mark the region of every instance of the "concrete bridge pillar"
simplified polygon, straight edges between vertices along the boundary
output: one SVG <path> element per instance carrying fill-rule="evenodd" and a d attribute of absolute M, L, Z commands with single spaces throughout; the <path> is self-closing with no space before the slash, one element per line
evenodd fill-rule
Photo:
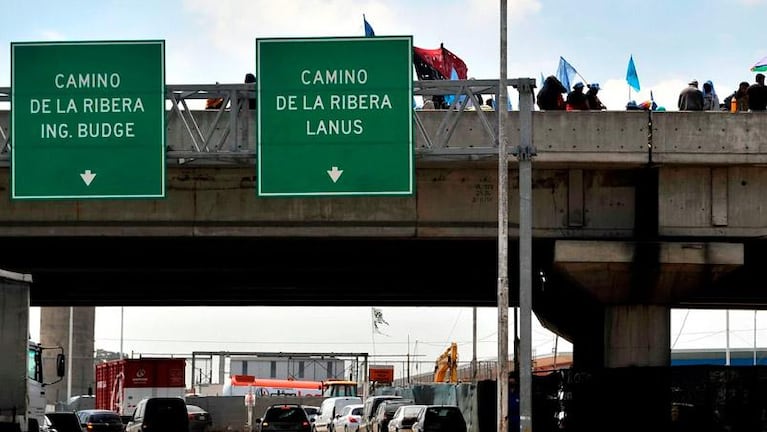
<path fill-rule="evenodd" d="M 610 368 L 633 366 L 670 366 L 670 308 L 660 305 L 612 305 L 605 308 L 604 317 L 604 366 Z"/>
<path fill-rule="evenodd" d="M 670 306 L 695 296 L 696 292 L 706 287 L 714 286 L 721 277 L 743 265 L 744 259 L 743 245 L 735 243 L 580 241 L 556 241 L 553 266 L 568 284 L 560 289 L 559 293 L 546 299 L 546 305 L 540 304 L 550 328 L 569 329 L 570 334 L 563 335 L 573 342 L 575 367 L 665 366 L 670 364 Z"/>
<path fill-rule="evenodd" d="M 62 346 L 65 354 L 69 356 L 69 322 L 71 309 L 73 321 L 71 360 L 72 369 L 66 372 L 71 375 L 71 396 L 87 394 L 89 388 L 95 391 L 94 348 L 95 314 L 95 307 L 42 307 L 41 311 L 40 342 L 46 347 Z M 47 387 L 46 397 L 48 404 L 67 401 L 67 377 L 61 381 Z M 48 376 L 55 376 L 55 362 L 56 350 L 45 350 L 44 355 L 44 373 Z"/>

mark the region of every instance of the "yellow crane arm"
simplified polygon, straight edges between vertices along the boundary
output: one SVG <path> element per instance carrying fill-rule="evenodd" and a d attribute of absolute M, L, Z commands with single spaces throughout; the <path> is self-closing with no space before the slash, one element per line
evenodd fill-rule
<path fill-rule="evenodd" d="M 438 357 L 435 363 L 434 382 L 440 382 L 457 383 L 457 366 L 458 356 L 456 343 L 451 343 L 450 347 Z"/>

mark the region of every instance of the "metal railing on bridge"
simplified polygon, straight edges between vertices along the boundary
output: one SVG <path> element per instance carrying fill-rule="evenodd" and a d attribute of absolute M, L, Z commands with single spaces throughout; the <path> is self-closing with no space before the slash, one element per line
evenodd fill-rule
<path fill-rule="evenodd" d="M 255 110 L 251 108 L 256 98 L 255 84 L 212 84 L 166 85 L 166 103 L 167 154 L 169 164 L 250 164 L 256 156 Z M 454 96 L 450 109 L 429 111 L 442 113 L 438 128 L 427 128 L 422 120 L 423 110 L 414 108 L 413 121 L 421 144 L 416 148 L 417 156 L 486 155 L 497 153 L 497 128 L 498 114 L 493 111 L 482 111 L 478 117 L 484 133 L 483 145 L 461 146 L 450 149 L 450 143 L 462 116 L 469 111 L 479 111 L 479 96 L 492 96 L 497 102 L 499 90 L 499 80 L 437 80 L 433 81 L 414 81 L 414 96 L 429 97 L 437 95 Z M 0 164 L 7 165 L 12 148 L 9 110 L 0 114 Z M 0 104 L 8 106 L 11 99 L 11 87 L 0 87 Z M 210 98 L 221 102 L 216 109 L 206 109 L 205 104 Z M 514 87 L 519 80 L 510 79 L 507 84 Z"/>

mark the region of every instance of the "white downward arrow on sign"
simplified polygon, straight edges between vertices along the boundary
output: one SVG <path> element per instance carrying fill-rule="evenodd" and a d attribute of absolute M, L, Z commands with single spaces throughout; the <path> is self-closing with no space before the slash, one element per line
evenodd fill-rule
<path fill-rule="evenodd" d="M 339 170 L 337 166 L 333 166 L 332 169 L 327 171 L 328 174 L 333 182 L 336 183 L 342 174 L 344 170 Z"/>
<path fill-rule="evenodd" d="M 81 178 L 85 182 L 86 186 L 89 186 L 94 179 L 97 174 L 91 172 L 91 170 L 85 170 L 85 172 L 80 174 Z"/>

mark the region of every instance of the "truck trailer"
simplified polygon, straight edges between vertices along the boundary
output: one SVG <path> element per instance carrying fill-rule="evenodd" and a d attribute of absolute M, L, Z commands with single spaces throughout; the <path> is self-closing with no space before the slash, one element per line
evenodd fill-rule
<path fill-rule="evenodd" d="M 62 347 L 45 347 L 29 339 L 28 323 L 29 319 L 29 288 L 32 276 L 0 270 L 0 304 L 3 308 L 0 317 L 0 346 L 5 351 L 0 359 L 0 431 L 27 432 L 37 432 L 42 424 L 46 403 L 45 392 L 48 385 L 61 381 L 65 372 L 65 360 Z M 57 350 L 56 363 L 57 380 L 45 381 L 43 374 L 43 351 L 48 349 Z"/>
<path fill-rule="evenodd" d="M 113 411 L 124 417 L 132 416 L 139 401 L 149 397 L 184 397 L 185 391 L 185 373 L 186 363 L 185 359 L 173 358 L 138 358 L 108 361 L 97 365 L 95 370 L 96 378 L 96 384 L 95 405 L 96 409 L 104 409 Z"/>

